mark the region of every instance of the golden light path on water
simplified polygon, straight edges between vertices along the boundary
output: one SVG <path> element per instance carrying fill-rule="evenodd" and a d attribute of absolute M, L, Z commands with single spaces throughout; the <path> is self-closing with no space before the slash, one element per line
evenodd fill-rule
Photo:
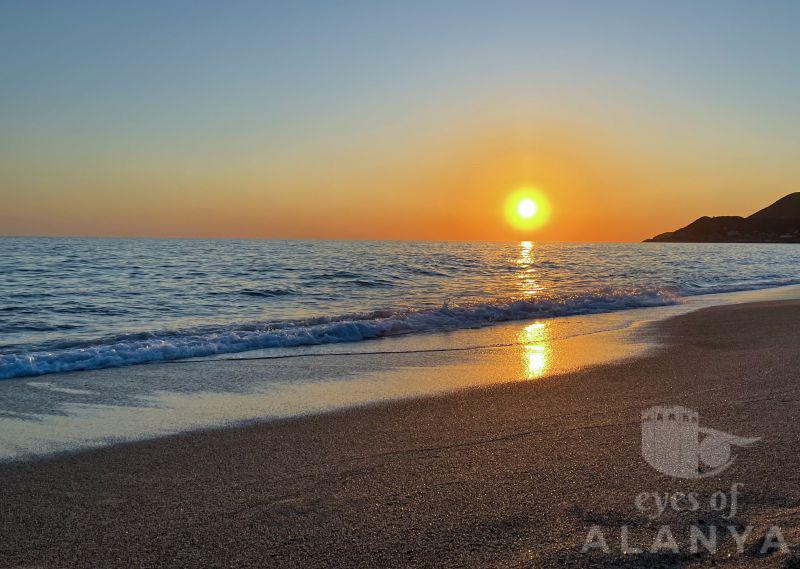
<path fill-rule="evenodd" d="M 534 296 L 540 293 L 543 289 L 536 279 L 537 269 L 535 268 L 534 243 L 530 241 L 521 241 L 519 256 L 516 262 L 519 268 L 518 277 L 520 281 L 521 294 L 525 297 Z"/>

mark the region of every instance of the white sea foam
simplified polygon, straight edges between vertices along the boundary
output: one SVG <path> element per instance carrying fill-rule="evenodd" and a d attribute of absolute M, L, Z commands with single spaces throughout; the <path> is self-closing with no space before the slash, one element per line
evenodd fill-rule
<path fill-rule="evenodd" d="M 0 355 L 0 379 L 140 364 L 268 348 L 302 346 L 358 341 L 408 333 L 480 327 L 497 322 L 606 312 L 630 308 L 660 306 L 678 303 L 678 296 L 669 290 L 645 290 L 641 291 L 615 291 L 550 300 L 515 300 L 462 306 L 447 304 L 435 310 L 382 311 L 341 317 L 288 322 L 254 323 L 238 326 L 230 325 L 214 329 L 205 328 L 159 334 L 127 335 L 101 343 L 44 352 Z"/>

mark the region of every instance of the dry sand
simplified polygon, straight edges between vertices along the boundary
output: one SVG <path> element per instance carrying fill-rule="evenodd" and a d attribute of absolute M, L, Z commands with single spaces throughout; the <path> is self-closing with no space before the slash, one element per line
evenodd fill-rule
<path fill-rule="evenodd" d="M 648 331 L 665 343 L 652 355 L 537 381 L 508 384 L 297 419 L 159 439 L 30 462 L 0 465 L 0 566 L 191 567 L 468 566 L 800 566 L 800 326 L 800 301 L 713 307 L 660 323 Z M 683 404 L 700 412 L 702 425 L 763 440 L 747 448 L 734 450 L 735 464 L 716 477 L 681 481 L 656 472 L 640 455 L 640 413 L 646 406 Z M 696 492 L 701 504 L 697 512 L 666 512 L 653 521 L 634 504 L 641 492 Z M 660 526 L 669 525 L 681 552 L 622 554 L 620 544 L 620 525 L 629 526 L 631 546 L 650 547 Z M 691 554 L 687 532 L 692 525 L 721 527 L 717 554 Z M 710 509 L 706 499 L 718 489 L 730 493 L 731 484 L 740 482 L 737 514 L 729 521 Z M 760 540 L 769 526 L 779 526 L 792 551 L 760 554 Z M 580 552 L 590 526 L 600 526 L 611 551 Z M 722 528 L 755 526 L 742 555 Z"/>

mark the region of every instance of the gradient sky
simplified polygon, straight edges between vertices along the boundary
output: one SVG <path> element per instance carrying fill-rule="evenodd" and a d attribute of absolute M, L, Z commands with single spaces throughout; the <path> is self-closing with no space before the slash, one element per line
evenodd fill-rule
<path fill-rule="evenodd" d="M 800 187 L 800 2 L 328 2 L 0 2 L 0 235 L 226 236 L 279 238 L 637 240 L 680 226 L 703 214 L 748 214 Z M 518 234 L 502 219 L 503 198 L 519 185 L 536 185 L 549 196 L 553 209 L 549 224 L 531 235 Z"/>

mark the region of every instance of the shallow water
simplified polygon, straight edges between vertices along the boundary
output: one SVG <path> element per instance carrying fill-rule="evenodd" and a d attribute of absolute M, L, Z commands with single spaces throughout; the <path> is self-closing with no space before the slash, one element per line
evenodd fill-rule
<path fill-rule="evenodd" d="M 552 376 L 587 366 L 643 354 L 656 347 L 645 323 L 708 306 L 738 302 L 800 298 L 800 285 L 746 292 L 696 296 L 678 305 L 507 323 L 485 328 L 400 336 L 372 342 L 307 346 L 283 351 L 271 349 L 198 359 L 0 381 L 0 459 L 18 459 L 60 451 L 82 449 L 203 428 L 233 425 L 255 420 L 284 418 L 403 398 L 431 395 L 465 388 L 519 381 L 546 381 Z"/>

